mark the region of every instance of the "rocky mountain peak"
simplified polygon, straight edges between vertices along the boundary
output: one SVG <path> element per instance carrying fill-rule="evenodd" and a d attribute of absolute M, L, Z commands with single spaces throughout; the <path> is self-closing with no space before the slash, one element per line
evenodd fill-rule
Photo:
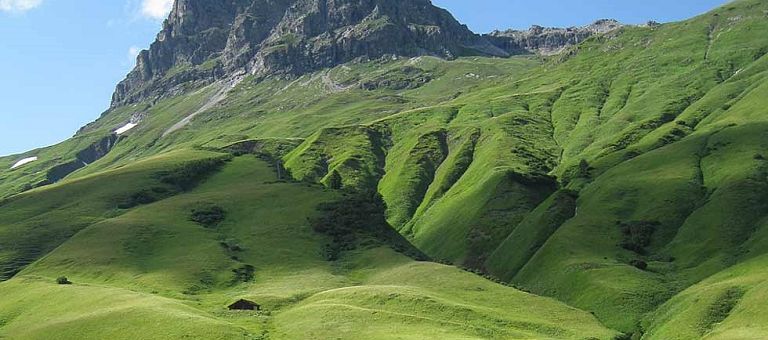
<path fill-rule="evenodd" d="M 512 54 L 520 54 L 529 53 L 547 55 L 558 54 L 568 47 L 579 43 L 593 35 L 598 34 L 605 34 L 625 26 L 618 21 L 611 19 L 600 19 L 591 24 L 579 27 L 557 28 L 534 25 L 529 30 L 515 30 L 495 31 L 484 36 L 484 37 L 497 46 Z"/>
<path fill-rule="evenodd" d="M 581 28 L 599 34 L 608 33 L 624 26 L 626 26 L 614 19 L 600 19 L 589 25 L 585 26 Z"/>
<path fill-rule="evenodd" d="M 294 76 L 326 67 L 330 67 L 359 58 L 376 58 L 387 55 L 412 56 L 429 55 L 450 58 L 466 55 L 508 56 L 507 52 L 490 43 L 461 24 L 448 12 L 433 5 L 430 0 L 176 0 L 172 10 L 156 40 L 148 50 L 141 52 L 137 59 L 137 66 L 117 88 L 113 96 L 113 107 L 148 99 L 172 95 L 182 90 L 182 85 L 211 82 L 216 79 L 249 73 L 258 76 Z"/>

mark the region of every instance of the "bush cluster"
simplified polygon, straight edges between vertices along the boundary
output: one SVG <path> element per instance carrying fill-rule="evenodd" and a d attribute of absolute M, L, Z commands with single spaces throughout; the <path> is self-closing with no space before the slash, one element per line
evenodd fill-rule
<path fill-rule="evenodd" d="M 642 260 L 637 259 L 630 261 L 630 265 L 631 265 L 641 270 L 645 270 L 648 268 L 648 264 L 644 261 Z"/>
<path fill-rule="evenodd" d="M 119 209 L 128 209 L 142 205 L 153 203 L 164 198 L 168 196 L 170 192 L 167 188 L 159 187 L 152 187 L 154 188 L 141 190 L 135 193 L 129 195 L 123 198 L 118 201 L 117 205 Z"/>
<path fill-rule="evenodd" d="M 249 282 L 254 279 L 255 267 L 251 265 L 246 264 L 232 270 L 234 274 L 233 282 Z"/>
<path fill-rule="evenodd" d="M 646 249 L 651 243 L 653 234 L 660 225 L 660 222 L 644 221 L 635 221 L 633 222 L 619 223 L 623 237 L 620 246 L 625 249 L 629 250 L 641 255 L 646 255 Z"/>
<path fill-rule="evenodd" d="M 220 158 L 198 160 L 189 162 L 170 170 L 158 172 L 155 176 L 166 186 L 160 185 L 147 189 L 143 189 L 116 200 L 118 209 L 128 209 L 156 202 L 180 192 L 187 191 L 194 187 L 211 174 L 216 171 L 226 162 L 231 158 L 226 157 L 218 157 Z"/>
<path fill-rule="evenodd" d="M 158 176 L 161 182 L 172 186 L 181 191 L 187 191 L 193 188 L 201 181 L 224 165 L 230 159 L 225 157 L 218 157 L 220 158 L 205 159 L 188 162 L 171 170 L 160 172 Z"/>
<path fill-rule="evenodd" d="M 207 228 L 213 228 L 219 225 L 226 217 L 226 213 L 224 209 L 218 206 L 212 205 L 207 206 L 203 206 L 198 208 L 193 208 L 189 219 Z"/>
<path fill-rule="evenodd" d="M 362 244 L 371 245 L 386 245 L 399 252 L 418 260 L 426 260 L 425 256 L 411 245 L 387 223 L 385 216 L 386 205 L 379 193 L 372 191 L 364 191 L 360 192 L 348 192 L 340 201 L 322 204 L 318 208 L 322 213 L 320 217 L 308 220 L 310 224 L 316 232 L 329 236 L 332 241 L 324 248 L 324 256 L 329 261 L 337 261 L 343 252 L 353 250 Z"/>

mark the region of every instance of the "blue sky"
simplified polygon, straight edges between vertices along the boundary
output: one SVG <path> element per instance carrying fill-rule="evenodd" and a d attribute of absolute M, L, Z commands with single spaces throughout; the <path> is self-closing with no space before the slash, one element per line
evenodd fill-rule
<path fill-rule="evenodd" d="M 161 26 L 161 21 L 172 0 L 0 0 L 0 116 L 0 155 L 13 154 L 56 143 L 72 136 L 78 128 L 95 119 L 107 108 L 115 85 L 132 68 L 137 50 L 148 46 Z M 628 23 L 641 23 L 652 19 L 663 22 L 684 19 L 704 12 L 726 2 L 725 0 L 438 0 L 432 0 L 436 5 L 449 9 L 456 17 L 477 32 L 483 33 L 498 28 L 526 28 L 534 24 L 546 26 L 562 26 L 583 25 L 600 18 L 615 18 Z"/>
<path fill-rule="evenodd" d="M 683 20 L 708 11 L 728 2 L 728 0 L 433 0 L 434 4 L 450 10 L 457 18 L 478 33 L 486 33 L 495 29 L 516 28 L 520 29 L 527 28 L 535 24 L 550 27 L 561 27 L 585 25 L 593 22 L 597 19 L 606 18 L 616 19 L 629 24 L 640 24 L 652 20 L 663 22 Z"/>

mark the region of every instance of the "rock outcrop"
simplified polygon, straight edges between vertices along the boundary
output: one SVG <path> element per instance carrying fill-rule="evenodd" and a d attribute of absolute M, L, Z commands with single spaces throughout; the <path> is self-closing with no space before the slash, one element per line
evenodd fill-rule
<path fill-rule="evenodd" d="M 618 21 L 609 19 L 603 19 L 586 26 L 565 28 L 547 28 L 540 26 L 534 26 L 525 31 L 517 30 L 496 31 L 483 36 L 493 44 L 511 54 L 532 54 L 551 55 L 558 54 L 567 48 L 577 44 L 596 34 L 605 34 L 623 27 Z"/>
<path fill-rule="evenodd" d="M 376 58 L 388 55 L 409 56 L 431 55 L 447 58 L 470 55 L 508 56 L 506 52 L 461 24 L 448 12 L 432 5 L 430 0 L 176 0 L 171 13 L 151 47 L 138 55 L 136 68 L 117 87 L 112 100 L 112 107 L 182 92 L 186 86 L 206 83 L 216 79 L 249 73 L 258 76 L 293 76 L 361 58 Z"/>
<path fill-rule="evenodd" d="M 93 163 L 107 155 L 117 144 L 120 140 L 119 136 L 113 133 L 100 139 L 77 153 L 75 158 L 67 162 L 55 166 L 49 169 L 46 176 L 46 180 L 37 184 L 38 187 L 55 183 L 65 178 L 74 172 Z"/>

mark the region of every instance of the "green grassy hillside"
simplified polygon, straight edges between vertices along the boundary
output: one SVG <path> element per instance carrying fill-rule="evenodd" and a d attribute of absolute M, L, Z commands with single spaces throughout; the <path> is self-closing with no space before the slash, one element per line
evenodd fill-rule
<path fill-rule="evenodd" d="M 465 58 L 449 61 L 431 57 L 361 60 L 296 78 L 252 78 L 188 89 L 175 97 L 112 109 L 65 143 L 0 160 L 0 281 L 0 293 L 19 297 L 0 303 L 0 337 L 130 337 L 129 325 L 146 324 L 145 315 L 161 314 L 168 322 L 153 324 L 158 338 L 178 337 L 325 338 L 612 338 L 622 332 L 637 339 L 765 339 L 762 277 L 768 240 L 768 3 L 760 0 L 738 0 L 691 20 L 654 26 L 629 26 L 590 39 L 553 57 Z M 48 186 L 45 180 L 124 123 L 139 117 L 139 125 L 119 138 L 102 157 Z M 370 220 L 347 223 L 361 212 L 329 208 L 360 193 L 379 193 L 386 207 Z M 510 288 L 450 266 L 410 259 L 402 237 L 434 261 L 462 267 L 517 288 Z M 223 307 L 239 298 L 259 301 L 266 309 L 259 313 L 229 313 Z M 331 210 L 344 228 L 316 231 L 309 225 Z M 16 160 L 35 155 L 41 160 L 7 171 Z M 60 288 L 53 282 L 64 274 L 76 284 Z M 194 112 L 197 116 L 177 131 L 168 130 Z M 44 310 L 46 301 L 57 301 L 63 310 Z M 403 237 L 383 234 L 381 227 L 395 229 Z M 186 324 L 190 318 L 209 326 Z M 378 201 L 363 208 L 383 208 Z M 95 323 L 114 325 L 99 330 Z"/>
<path fill-rule="evenodd" d="M 765 298 L 765 255 L 744 262 L 709 278 L 687 289 L 672 299 L 644 320 L 648 333 L 648 339 L 686 339 L 702 337 L 708 339 L 759 339 L 765 335 L 765 316 L 760 305 Z"/>
<path fill-rule="evenodd" d="M 51 251 L 83 229 L 95 223 L 124 214 L 129 209 L 138 205 L 169 196 L 182 189 L 162 179 L 169 178 L 165 172 L 180 169 L 186 164 L 202 160 L 221 158 L 221 154 L 199 151 L 183 151 L 164 154 L 137 162 L 130 167 L 107 171 L 97 176 L 87 176 L 36 189 L 0 202 L 0 217 L 3 221 L 0 230 L 0 279 L 8 279 L 26 266 Z"/>
<path fill-rule="evenodd" d="M 460 96 L 443 107 L 455 110 L 443 119 L 438 109 L 429 108 L 429 119 L 421 119 L 422 111 L 414 111 L 371 123 L 370 128 L 406 125 L 406 133 L 386 133 L 381 144 L 390 146 L 379 187 L 390 208 L 390 222 L 429 255 L 486 271 L 540 294 L 550 295 L 594 312 L 609 325 L 625 331 L 643 331 L 638 321 L 684 288 L 760 252 L 752 249 L 760 243 L 752 239 L 765 215 L 765 125 L 764 80 L 766 41 L 765 3 L 742 0 L 692 20 L 655 27 L 632 27 L 587 41 L 567 55 L 550 60 L 527 77 Z M 573 212 L 552 207 L 555 180 L 561 187 L 577 191 L 579 197 Z M 331 147 L 325 157 L 337 159 Z M 439 139 L 428 139 L 436 132 L 441 134 Z M 360 154 L 375 154 L 363 148 Z"/>
<path fill-rule="evenodd" d="M 193 190 L 131 209 L 124 213 L 92 223 L 9 281 L 0 284 L 0 291 L 5 297 L 0 303 L 0 335 L 13 339 L 152 338 L 331 338 L 390 338 L 394 330 L 415 338 L 434 337 L 463 338 L 580 338 L 591 336 L 608 339 L 616 333 L 601 326 L 593 316 L 547 298 L 538 297 L 486 281 L 481 277 L 444 265 L 414 261 L 385 247 L 364 244 L 332 263 L 323 258 L 326 237 L 313 231 L 306 219 L 322 213 L 315 209 L 322 202 L 338 199 L 339 195 L 317 186 L 277 181 L 273 167 L 251 155 L 233 159 L 218 173 Z M 189 219 L 193 210 L 215 205 L 225 211 L 224 218 L 216 224 L 202 225 Z M 261 303 L 262 312 L 229 312 L 225 306 L 241 297 Z M 118 191 L 116 183 L 132 186 L 136 183 L 105 172 L 93 175 L 92 180 L 114 184 L 108 187 Z M 122 171 L 140 173 L 152 163 L 127 166 Z M 175 153 L 165 156 L 179 161 L 201 153 Z M 17 202 L 26 209 L 35 209 L 41 201 Z M 54 279 L 65 275 L 73 285 L 57 285 Z"/>

